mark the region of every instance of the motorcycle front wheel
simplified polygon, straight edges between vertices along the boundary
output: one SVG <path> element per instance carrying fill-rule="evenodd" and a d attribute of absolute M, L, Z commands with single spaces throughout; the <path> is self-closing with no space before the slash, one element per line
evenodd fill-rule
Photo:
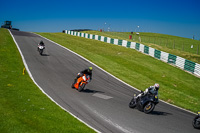
<path fill-rule="evenodd" d="M 84 89 L 85 85 L 84 82 L 83 84 L 79 86 L 78 91 L 80 92 Z"/>
<path fill-rule="evenodd" d="M 74 81 L 71 86 L 71 88 L 76 88 L 74 86 L 77 81 L 77 79 L 74 79 Z"/>
<path fill-rule="evenodd" d="M 41 56 L 43 53 L 43 49 L 40 49 L 39 52 Z"/>
<path fill-rule="evenodd" d="M 145 105 L 144 109 L 144 113 L 148 114 L 149 113 L 153 111 L 155 107 L 155 104 L 151 102 L 149 102 L 149 103 Z"/>
<path fill-rule="evenodd" d="M 200 120 L 197 119 L 200 119 L 199 115 L 198 117 L 197 115 L 192 122 L 193 127 L 197 129 L 200 129 Z"/>
<path fill-rule="evenodd" d="M 75 88 L 74 85 L 74 83 L 72 83 L 71 88 Z"/>

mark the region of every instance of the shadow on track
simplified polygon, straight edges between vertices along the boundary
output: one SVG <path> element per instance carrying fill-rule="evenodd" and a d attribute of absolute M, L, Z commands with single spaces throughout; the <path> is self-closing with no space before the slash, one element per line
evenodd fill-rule
<path fill-rule="evenodd" d="M 51 55 L 45 54 L 40 55 L 43 56 L 49 56 Z"/>
<path fill-rule="evenodd" d="M 89 89 L 86 89 L 81 92 L 86 93 L 105 93 L 105 92 L 93 90 Z"/>
<path fill-rule="evenodd" d="M 165 112 L 157 111 L 153 111 L 149 114 L 152 115 L 163 115 L 164 116 L 171 115 L 173 114 Z"/>

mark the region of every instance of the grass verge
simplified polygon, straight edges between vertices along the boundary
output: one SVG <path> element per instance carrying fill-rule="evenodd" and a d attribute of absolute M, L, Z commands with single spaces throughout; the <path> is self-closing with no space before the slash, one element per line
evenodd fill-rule
<path fill-rule="evenodd" d="M 30 78 L 28 74 L 22 75 L 24 66 L 20 55 L 16 46 L 12 38 L 7 30 L 0 28 L 0 104 L 0 132 L 5 133 L 10 132 L 8 133 L 17 132 L 21 133 L 26 132 L 46 132 L 50 133 L 61 132 L 69 133 L 72 132 L 87 132 L 92 133 L 94 131 L 63 110 L 50 100 L 47 96 L 43 94 L 33 82 Z"/>
<path fill-rule="evenodd" d="M 84 33 L 99 35 L 113 38 L 118 39 L 132 41 L 144 44 L 145 45 L 165 52 L 179 56 L 189 60 L 200 64 L 200 41 L 187 38 L 183 38 L 181 37 L 168 35 L 155 33 L 150 33 L 140 32 L 141 43 L 139 40 L 139 36 L 137 35 L 134 34 L 136 33 L 131 34 L 128 32 L 108 32 L 90 31 L 84 31 Z M 129 35 L 130 35 L 134 36 L 132 40 L 129 39 Z M 192 45 L 192 49 L 191 47 Z"/>
<path fill-rule="evenodd" d="M 198 111 L 200 107 L 199 102 L 200 104 L 200 79 L 186 72 L 154 58 L 143 54 L 133 49 L 127 48 L 106 43 L 94 40 L 92 40 L 80 37 L 73 36 L 62 33 L 37 33 L 56 42 L 62 45 L 83 56 L 96 64 L 105 70 L 119 78 L 129 84 L 139 89 L 143 90 L 147 87 L 154 84 L 155 82 L 159 83 L 161 87 L 159 91 L 161 99 L 167 102 L 181 107 L 194 112 Z"/>

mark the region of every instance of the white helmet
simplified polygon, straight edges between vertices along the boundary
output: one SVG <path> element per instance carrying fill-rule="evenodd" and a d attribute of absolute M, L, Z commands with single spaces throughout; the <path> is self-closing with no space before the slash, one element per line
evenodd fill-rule
<path fill-rule="evenodd" d="M 154 86 L 157 91 L 159 90 L 159 84 L 157 83 L 156 82 Z"/>

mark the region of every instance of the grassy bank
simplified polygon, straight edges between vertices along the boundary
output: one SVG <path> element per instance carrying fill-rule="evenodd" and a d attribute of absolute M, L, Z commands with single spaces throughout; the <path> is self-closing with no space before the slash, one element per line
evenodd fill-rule
<path fill-rule="evenodd" d="M 150 33 L 140 32 L 140 36 L 134 34 L 136 33 L 131 34 L 130 32 L 108 32 L 90 31 L 83 31 L 86 33 L 104 36 L 118 39 L 132 41 L 144 44 L 145 45 L 156 49 L 159 50 L 176 55 L 192 61 L 200 64 L 200 41 L 187 38 L 183 38 L 181 37 L 168 35 L 155 33 Z M 129 35 L 132 35 L 132 39 L 129 39 Z M 141 42 L 139 41 L 139 37 L 141 38 Z M 193 46 L 192 48 L 190 47 Z"/>
<path fill-rule="evenodd" d="M 139 89 L 143 90 L 147 87 L 154 84 L 155 82 L 159 83 L 161 87 L 159 93 L 160 91 L 160 98 L 168 102 L 181 107 L 195 112 L 200 109 L 200 89 L 199 87 L 200 83 L 200 79 L 179 69 L 151 57 L 143 54 L 133 49 L 131 49 L 102 42 L 74 36 L 69 35 L 62 33 L 39 33 L 39 34 L 52 40 L 72 50 L 88 59 L 107 71 L 131 85 Z"/>
<path fill-rule="evenodd" d="M 24 66 L 21 57 L 13 40 L 8 31 L 5 29 L 0 28 L 0 104 L 0 133 L 9 133 L 16 132 L 20 133 L 29 132 L 46 132 L 50 133 L 61 132 L 67 133 L 68 132 L 95 132 L 63 110 L 50 100 L 47 96 L 42 93 L 36 85 L 35 85 L 26 72 L 25 75 L 22 74 Z"/>

